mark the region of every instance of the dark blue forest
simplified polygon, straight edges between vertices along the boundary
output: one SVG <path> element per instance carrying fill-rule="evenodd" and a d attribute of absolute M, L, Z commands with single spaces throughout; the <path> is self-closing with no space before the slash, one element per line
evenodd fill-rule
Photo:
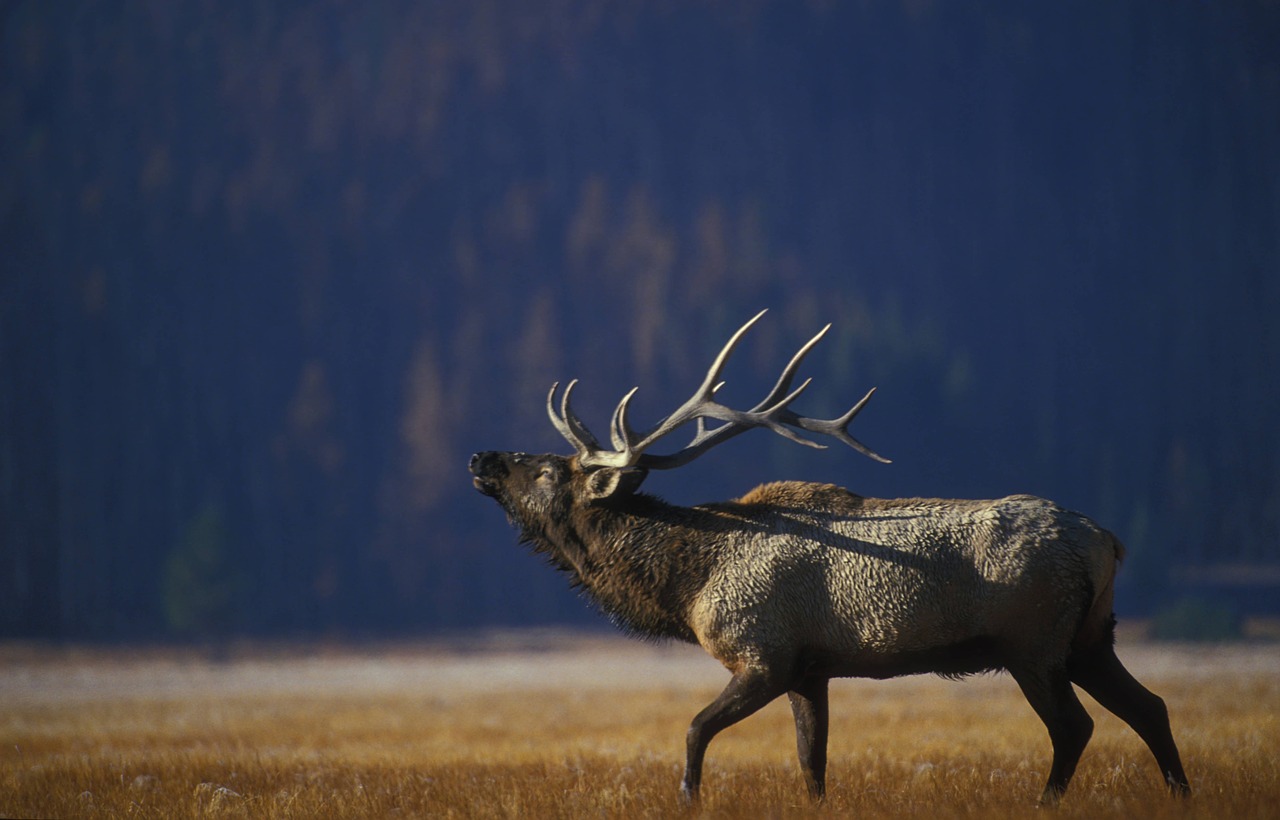
<path fill-rule="evenodd" d="M 874 385 L 880 389 L 853 432 L 895 463 L 881 466 L 844 449 L 811 451 L 757 431 L 678 471 L 650 477 L 646 489 L 683 504 L 725 499 L 773 478 L 833 481 L 865 495 L 986 496 L 1033 492 L 1089 514 L 1126 541 L 1119 614 L 1145 616 L 1198 599 L 1256 614 L 1280 609 L 1280 9 L 1275 3 L 599 2 L 595 0 L 229 4 L 207 2 L 5 2 L 0 12 L 0 636 L 68 640 L 407 635 L 501 625 L 599 623 L 589 605 L 521 545 L 496 506 L 473 491 L 465 465 L 474 450 L 568 451 L 543 411 L 550 383 L 578 377 L 577 409 L 599 432 L 622 393 L 640 384 L 632 415 L 641 425 L 664 415 L 691 392 L 725 337 L 761 308 L 772 308 L 728 368 L 724 400 L 746 407 L 765 394 L 793 351 L 828 321 L 835 326 L 803 370 L 815 381 L 795 408 L 809 416 L 836 416 Z"/>

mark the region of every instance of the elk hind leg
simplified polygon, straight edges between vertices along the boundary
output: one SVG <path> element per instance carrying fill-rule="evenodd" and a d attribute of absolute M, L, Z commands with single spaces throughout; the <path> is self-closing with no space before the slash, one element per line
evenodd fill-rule
<path fill-rule="evenodd" d="M 820 800 L 825 796 L 825 773 L 826 769 L 829 715 L 828 696 L 828 680 L 824 678 L 806 678 L 790 690 L 788 694 L 795 721 L 798 756 L 801 768 L 811 797 Z"/>
<path fill-rule="evenodd" d="M 736 673 L 721 694 L 695 717 L 688 730 L 686 739 L 687 751 L 686 765 L 681 787 L 682 796 L 688 803 L 697 799 L 700 787 L 702 765 L 707 747 L 716 734 L 759 710 L 784 692 L 787 688 L 759 670 L 745 670 Z"/>
<path fill-rule="evenodd" d="M 1055 805 L 1066 790 L 1092 733 L 1094 723 L 1072 689 L 1070 680 L 1064 669 L 1051 669 L 1046 671 L 1036 670 L 1011 671 L 1021 690 L 1048 730 L 1053 748 L 1053 758 L 1050 773 L 1040 800 L 1042 804 Z"/>
<path fill-rule="evenodd" d="M 1172 735 L 1168 711 L 1164 701 L 1137 681 L 1121 663 L 1109 641 L 1078 652 L 1069 657 L 1067 667 L 1070 678 L 1098 702 L 1133 728 L 1151 750 L 1171 791 L 1180 796 L 1190 795 L 1190 786 Z"/>

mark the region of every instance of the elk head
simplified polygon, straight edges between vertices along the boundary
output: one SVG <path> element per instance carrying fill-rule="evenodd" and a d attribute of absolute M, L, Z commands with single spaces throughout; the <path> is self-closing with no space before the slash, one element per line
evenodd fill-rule
<path fill-rule="evenodd" d="M 875 393 L 874 387 L 844 415 L 828 420 L 805 418 L 789 408 L 810 383 L 808 379 L 792 390 L 796 373 L 805 357 L 830 328 L 829 324 L 796 352 L 769 394 L 748 411 L 732 409 L 716 401 L 715 394 L 724 384 L 719 377 L 741 338 L 767 311 L 762 311 L 741 327 L 727 342 L 690 398 L 643 435 L 632 429 L 628 416 L 630 402 L 638 388 L 627 393 L 615 408 L 610 427 L 611 449 L 604 447 L 571 410 L 571 396 L 577 380 L 567 384 L 556 407 L 559 383 L 553 384 L 547 398 L 547 412 L 552 424 L 577 452 L 572 457 L 491 452 L 474 454 L 470 464 L 475 488 L 499 501 L 510 517 L 528 533 L 544 532 L 549 521 L 566 521 L 575 506 L 595 504 L 634 493 L 651 470 L 678 468 L 736 435 L 756 427 L 764 427 L 798 444 L 821 449 L 826 447 L 801 435 L 799 431 L 831 436 L 878 462 L 888 462 L 849 434 L 847 427 Z M 693 439 L 679 451 L 662 455 L 647 452 L 657 442 L 688 423 L 696 423 Z"/>

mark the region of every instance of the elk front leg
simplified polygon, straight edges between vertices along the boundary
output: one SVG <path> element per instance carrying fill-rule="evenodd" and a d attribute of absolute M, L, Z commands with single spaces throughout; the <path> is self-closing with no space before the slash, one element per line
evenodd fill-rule
<path fill-rule="evenodd" d="M 769 675 L 759 670 L 744 670 L 736 673 L 722 693 L 693 719 L 687 733 L 687 759 L 681 787 L 682 795 L 687 802 L 697 801 L 700 787 L 702 764 L 707 747 L 714 736 L 724 729 L 751 715 L 780 695 L 787 687 L 770 679 Z"/>
<path fill-rule="evenodd" d="M 1009 670 L 1025 696 L 1048 730 L 1053 748 L 1053 756 L 1049 775 L 1040 800 L 1043 805 L 1056 805 L 1067 787 L 1093 731 L 1093 721 L 1076 696 L 1065 669 L 1026 669 L 1017 668 Z"/>
<path fill-rule="evenodd" d="M 795 721 L 798 755 L 801 768 L 811 797 L 820 801 L 825 796 L 825 774 L 827 759 L 829 711 L 828 706 L 828 680 L 824 678 L 809 678 L 792 688 L 788 693 Z"/>

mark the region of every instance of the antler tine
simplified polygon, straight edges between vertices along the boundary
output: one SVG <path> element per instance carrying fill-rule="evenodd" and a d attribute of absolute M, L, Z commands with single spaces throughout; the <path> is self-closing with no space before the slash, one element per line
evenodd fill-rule
<path fill-rule="evenodd" d="M 571 409 L 570 398 L 572 390 L 577 384 L 576 379 L 568 383 L 562 396 L 561 413 L 566 424 L 574 433 L 577 438 L 584 443 L 589 453 L 603 450 L 596 438 L 576 416 Z"/>
<path fill-rule="evenodd" d="M 570 401 L 571 392 L 577 383 L 576 378 L 567 384 L 564 391 L 559 412 L 555 408 L 554 400 L 560 382 L 553 383 L 547 398 L 547 413 L 554 427 L 575 449 L 580 457 L 586 457 L 601 449 L 599 443 L 586 427 L 572 412 Z"/>
<path fill-rule="evenodd" d="M 587 451 L 585 443 L 578 438 L 557 411 L 555 407 L 555 397 L 560 384 L 558 381 L 553 383 L 547 397 L 546 408 L 548 417 L 557 431 L 571 444 L 581 456 Z"/>
<path fill-rule="evenodd" d="M 874 387 L 869 390 L 867 394 L 844 415 L 840 419 L 836 420 L 839 428 L 839 435 L 832 434 L 839 440 L 861 453 L 877 461 L 888 464 L 893 462 L 889 459 L 882 456 L 849 434 L 847 428 L 849 424 L 861 411 L 878 389 Z"/>
<path fill-rule="evenodd" d="M 710 367 L 699 389 L 695 393 L 695 399 L 699 397 L 708 397 L 716 392 L 723 383 L 719 380 L 719 376 L 732 353 L 744 335 L 767 313 L 767 309 L 761 311 L 737 330 L 724 346 Z"/>
<path fill-rule="evenodd" d="M 624 396 L 615 409 L 611 424 L 611 440 L 616 451 L 629 451 L 635 441 L 635 434 L 629 425 L 626 416 L 630 400 L 640 388 L 635 387 Z"/>
<path fill-rule="evenodd" d="M 776 384 L 767 396 L 750 411 L 757 412 L 772 406 L 780 395 L 784 394 L 789 388 L 800 365 L 805 357 L 816 344 L 822 339 L 832 326 L 829 322 L 817 334 L 798 350 L 780 376 Z"/>
<path fill-rule="evenodd" d="M 873 386 L 866 395 L 841 417 L 830 420 L 819 420 L 799 416 L 788 410 L 784 423 L 799 427 L 810 432 L 829 435 L 867 456 L 882 463 L 892 463 L 890 459 L 883 457 L 849 434 L 847 428 L 851 422 L 861 411 L 877 391 Z"/>

